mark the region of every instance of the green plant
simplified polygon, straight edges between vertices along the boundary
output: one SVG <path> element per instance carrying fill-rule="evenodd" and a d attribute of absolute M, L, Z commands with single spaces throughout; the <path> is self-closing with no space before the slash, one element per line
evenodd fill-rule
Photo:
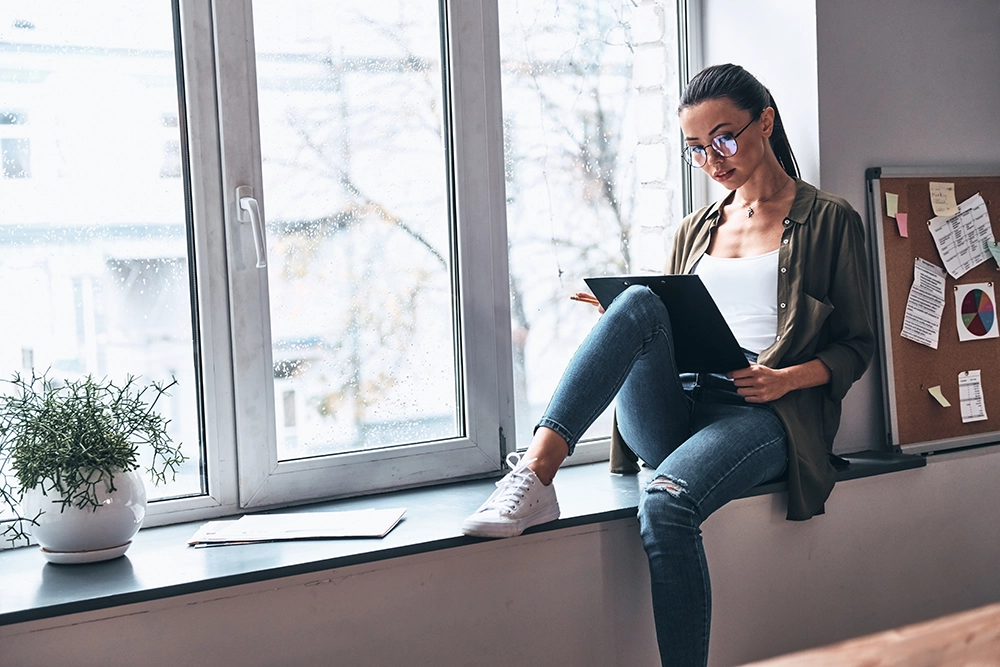
<path fill-rule="evenodd" d="M 166 432 L 169 421 L 154 411 L 157 401 L 178 383 L 138 385 L 136 377 L 128 376 L 121 386 L 106 378 L 99 381 L 90 376 L 58 385 L 45 375 L 39 376 L 32 372 L 30 380 L 16 373 L 8 382 L 13 390 L 0 396 L 0 505 L 6 504 L 15 518 L 7 520 L 3 535 L 12 542 L 26 536 L 26 524 L 36 524 L 38 517 L 25 517 L 20 514 L 19 502 L 25 490 L 41 486 L 43 493 L 53 492 L 62 502 L 61 512 L 69 505 L 82 509 L 99 507 L 97 483 L 106 483 L 113 492 L 115 471 L 131 471 L 139 468 L 140 445 L 152 450 L 152 461 L 147 469 L 156 485 L 166 481 L 167 472 L 173 478 L 186 457 Z"/>

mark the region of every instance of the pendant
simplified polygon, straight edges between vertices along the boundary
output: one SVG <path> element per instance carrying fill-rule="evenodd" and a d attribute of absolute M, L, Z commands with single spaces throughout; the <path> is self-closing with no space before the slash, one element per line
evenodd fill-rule
<path fill-rule="evenodd" d="M 753 216 L 754 214 L 754 210 L 751 206 L 747 206 L 746 213 L 746 217 L 749 218 Z"/>

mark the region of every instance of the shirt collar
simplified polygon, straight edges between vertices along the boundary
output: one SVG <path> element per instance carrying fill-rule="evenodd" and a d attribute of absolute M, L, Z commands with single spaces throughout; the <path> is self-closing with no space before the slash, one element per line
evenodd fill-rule
<path fill-rule="evenodd" d="M 799 224 L 805 224 L 809 218 L 816 200 L 817 194 L 816 188 L 810 184 L 800 179 L 796 179 L 796 195 L 787 218 Z"/>
<path fill-rule="evenodd" d="M 799 224 L 805 224 L 810 216 L 817 196 L 817 191 L 815 187 L 800 179 L 795 179 L 796 185 L 796 195 L 787 218 Z M 732 191 L 726 196 L 710 205 L 705 214 L 704 220 L 709 223 L 709 227 L 713 228 L 718 225 L 722 207 L 733 195 Z"/>

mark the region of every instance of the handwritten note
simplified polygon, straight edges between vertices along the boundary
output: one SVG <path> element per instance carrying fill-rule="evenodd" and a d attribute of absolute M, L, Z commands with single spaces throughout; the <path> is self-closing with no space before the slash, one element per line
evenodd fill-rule
<path fill-rule="evenodd" d="M 938 347 L 940 324 L 945 304 L 946 275 L 943 269 L 917 256 L 914 265 L 914 281 L 908 296 L 903 322 L 901 336 L 934 349 Z"/>
<path fill-rule="evenodd" d="M 961 412 L 963 423 L 987 420 L 981 381 L 981 370 L 972 370 L 959 373 L 958 377 Z"/>
<path fill-rule="evenodd" d="M 971 269 L 988 260 L 991 256 L 989 246 L 994 238 L 985 202 L 981 195 L 977 193 L 959 205 L 957 214 L 950 217 L 938 216 L 927 222 L 943 263 L 949 274 L 954 278 L 959 278 Z"/>
<path fill-rule="evenodd" d="M 901 237 L 906 238 L 908 237 L 908 219 L 906 213 L 898 213 L 895 217 L 897 225 L 898 232 Z"/>
<path fill-rule="evenodd" d="M 894 218 L 897 216 L 898 208 L 898 195 L 894 193 L 885 192 L 887 216 Z"/>
<path fill-rule="evenodd" d="M 934 399 L 943 407 L 951 407 L 951 404 L 943 394 L 940 384 L 935 386 L 931 387 L 927 390 Z"/>
<path fill-rule="evenodd" d="M 932 209 L 936 216 L 943 216 L 948 217 L 956 215 L 958 211 L 956 204 L 956 200 L 954 183 L 929 182 L 929 186 Z"/>

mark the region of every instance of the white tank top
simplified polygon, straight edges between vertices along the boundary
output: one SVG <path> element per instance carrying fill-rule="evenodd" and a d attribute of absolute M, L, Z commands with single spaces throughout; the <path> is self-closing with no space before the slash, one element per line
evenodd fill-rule
<path fill-rule="evenodd" d="M 704 253 L 693 271 L 700 276 L 741 346 L 745 349 L 758 354 L 775 342 L 777 326 L 778 249 L 764 255 L 742 258 L 716 258 Z"/>

